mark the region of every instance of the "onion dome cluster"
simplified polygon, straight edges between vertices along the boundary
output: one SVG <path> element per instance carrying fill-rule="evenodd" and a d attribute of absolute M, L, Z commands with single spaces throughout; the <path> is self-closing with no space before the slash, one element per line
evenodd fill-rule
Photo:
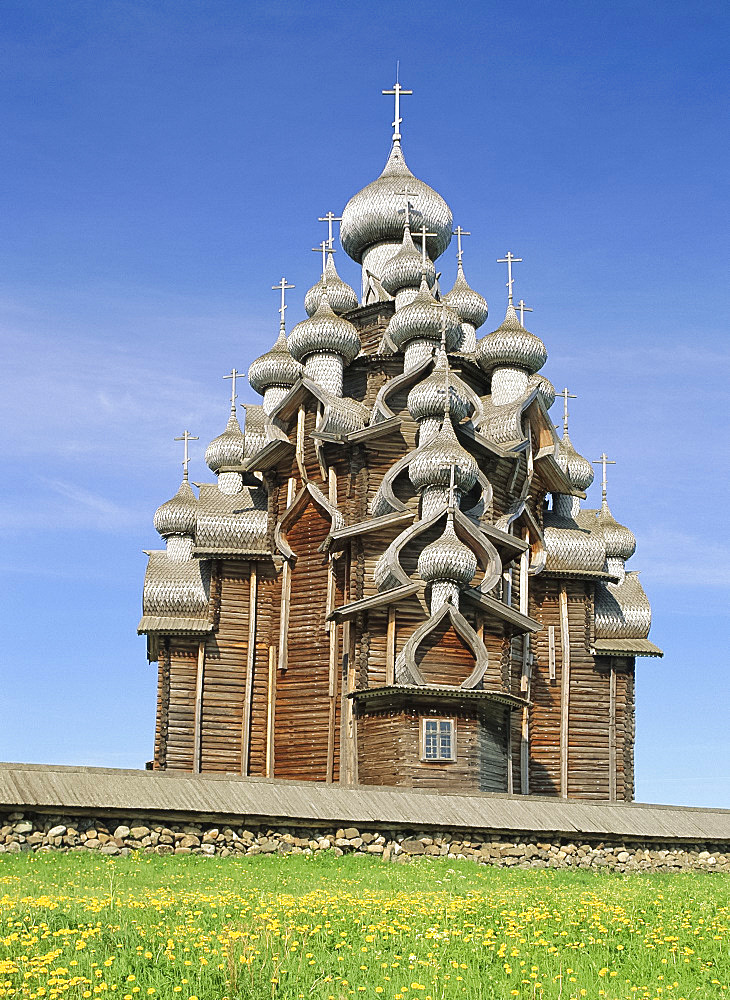
<path fill-rule="evenodd" d="M 432 373 L 414 386 L 410 391 L 407 398 L 407 407 L 414 420 L 421 421 L 427 419 L 442 418 L 445 410 L 447 370 L 447 360 L 445 352 L 440 351 Z M 472 406 L 458 391 L 454 385 L 449 382 L 449 411 L 458 424 L 472 412 Z"/>
<path fill-rule="evenodd" d="M 400 241 L 404 231 L 403 184 L 407 182 L 416 206 L 414 212 L 435 236 L 427 238 L 426 246 L 429 257 L 434 261 L 450 244 L 453 220 L 452 213 L 443 198 L 433 189 L 413 175 L 407 166 L 399 143 L 395 141 L 383 172 L 377 179 L 362 189 L 349 200 L 343 211 L 340 232 L 340 240 L 345 251 L 354 260 L 361 264 L 364 251 L 375 243 Z"/>
<path fill-rule="evenodd" d="M 302 372 L 301 364 L 293 358 L 288 348 L 283 326 L 272 349 L 254 361 L 249 368 L 248 377 L 251 387 L 260 394 L 264 394 L 267 389 L 274 387 L 289 388 L 298 380 Z"/>
<path fill-rule="evenodd" d="M 327 291 L 325 288 L 316 310 L 312 316 L 294 326 L 287 339 L 287 345 L 291 353 L 297 361 L 303 361 L 307 356 L 319 352 L 326 352 L 341 355 L 347 365 L 360 353 L 360 340 L 355 325 L 337 316 L 329 303 Z"/>
<path fill-rule="evenodd" d="M 206 450 L 205 457 L 206 463 L 212 472 L 218 473 L 221 468 L 230 466 L 235 467 L 243 464 L 245 447 L 244 435 L 240 427 L 236 414 L 232 410 L 224 432 L 211 441 Z"/>
<path fill-rule="evenodd" d="M 457 537 L 451 516 L 449 517 L 443 534 L 423 549 L 418 558 L 418 573 L 427 584 L 436 581 L 449 581 L 461 586 L 467 586 L 474 577 L 477 567 L 477 558 L 473 551 Z"/>
<path fill-rule="evenodd" d="M 390 295 L 395 295 L 398 291 L 408 288 L 419 288 L 424 272 L 424 265 L 422 254 L 418 252 L 411 235 L 410 229 L 407 224 L 403 233 L 402 246 L 394 256 L 386 263 L 380 279 L 383 287 Z M 425 277 L 429 288 L 433 287 L 436 277 L 435 266 L 428 257 L 425 262 Z"/>
<path fill-rule="evenodd" d="M 556 460 L 565 473 L 573 488 L 584 491 L 592 484 L 594 477 L 594 471 L 591 463 L 577 452 L 573 446 L 566 429 L 559 445 Z"/>
<path fill-rule="evenodd" d="M 542 340 L 525 329 L 520 322 L 513 305 L 509 304 L 507 310 L 505 319 L 497 329 L 480 340 L 477 346 L 477 361 L 484 370 L 488 372 L 502 366 L 520 368 L 531 374 L 537 373 L 547 359 L 547 351 Z"/>
<path fill-rule="evenodd" d="M 193 536 L 195 532 L 197 512 L 197 499 L 187 479 L 183 480 L 176 494 L 157 509 L 154 516 L 154 527 L 163 538 L 175 535 L 186 535 Z"/>
<path fill-rule="evenodd" d="M 339 316 L 358 307 L 358 298 L 351 286 L 341 279 L 336 269 L 331 252 L 327 257 L 324 273 L 318 282 L 310 288 L 305 297 L 304 306 L 308 316 L 312 318 L 326 293 L 332 311 Z"/>
<path fill-rule="evenodd" d="M 464 275 L 462 264 L 459 260 L 456 280 L 451 290 L 444 296 L 443 301 L 456 312 L 462 322 L 468 323 L 476 329 L 482 326 L 488 315 L 488 305 L 484 298 L 470 287 Z"/>
<path fill-rule="evenodd" d="M 625 561 L 634 554 L 636 547 L 636 539 L 633 533 L 629 528 L 618 523 L 614 518 L 606 501 L 604 500 L 598 516 L 598 522 L 605 543 L 606 555 L 608 559 L 617 558 Z"/>
<path fill-rule="evenodd" d="M 431 340 L 437 343 L 442 339 L 442 322 L 445 327 L 446 351 L 454 350 L 461 338 L 461 322 L 457 314 L 447 306 L 440 306 L 435 300 L 428 287 L 426 279 L 422 277 L 418 293 L 411 303 L 396 311 L 388 324 L 388 333 L 395 347 L 402 350 L 410 341 L 418 339 Z"/>
<path fill-rule="evenodd" d="M 539 395 L 548 411 L 555 401 L 556 395 L 555 388 L 550 380 L 540 373 L 533 373 L 528 380 L 528 388 L 531 392 L 532 388 L 537 388 Z"/>
<path fill-rule="evenodd" d="M 454 487 L 462 493 L 468 493 L 477 481 L 478 466 L 474 457 L 462 447 L 457 438 L 449 413 L 447 412 L 439 432 L 422 448 L 415 455 L 409 466 L 409 477 L 416 490 L 422 490 L 432 486 L 449 487 L 451 480 L 451 469 L 454 468 Z"/>

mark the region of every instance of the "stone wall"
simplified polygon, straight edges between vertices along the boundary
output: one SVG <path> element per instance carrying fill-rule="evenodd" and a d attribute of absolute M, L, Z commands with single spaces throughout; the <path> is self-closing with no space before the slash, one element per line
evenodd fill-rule
<path fill-rule="evenodd" d="M 509 838 L 486 830 L 432 831 L 354 827 L 324 830 L 289 825 L 277 827 L 232 825 L 229 820 L 220 822 L 176 821 L 134 817 L 64 815 L 14 811 L 0 814 L 0 855 L 39 851 L 96 852 L 111 856 L 125 856 L 135 851 L 164 855 L 251 856 L 262 854 L 312 854 L 330 850 L 336 855 L 349 854 L 378 857 L 384 861 L 401 862 L 419 856 L 465 859 L 501 867 L 538 868 L 607 868 L 618 871 L 679 871 L 693 869 L 730 872 L 730 843 L 627 842 L 522 836 Z"/>

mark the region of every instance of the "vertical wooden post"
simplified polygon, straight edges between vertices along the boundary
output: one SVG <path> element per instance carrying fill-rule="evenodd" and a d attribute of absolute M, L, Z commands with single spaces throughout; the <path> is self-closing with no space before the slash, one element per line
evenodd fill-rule
<path fill-rule="evenodd" d="M 507 794 L 514 794 L 513 758 L 512 720 L 512 714 L 511 710 L 506 710 L 507 728 Z"/>
<path fill-rule="evenodd" d="M 328 694 L 328 740 L 326 770 L 326 782 L 332 782 L 334 770 L 334 749 L 336 706 L 337 676 L 337 654 L 338 628 L 336 623 L 330 620 L 325 623 L 329 634 Z M 335 607 L 336 583 L 334 562 L 330 556 L 328 567 L 326 608 L 327 617 Z"/>
<path fill-rule="evenodd" d="M 394 604 L 388 607 L 387 635 L 386 636 L 386 662 L 385 683 L 389 686 L 395 684 L 395 653 L 396 631 L 396 610 Z"/>
<path fill-rule="evenodd" d="M 617 767 L 616 738 L 616 687 L 617 683 L 615 661 L 612 657 L 611 659 L 609 688 L 609 800 L 615 803 L 617 796 Z"/>
<path fill-rule="evenodd" d="M 529 794 L 529 706 L 525 705 L 522 710 L 520 753 L 520 788 L 521 794 Z M 529 548 L 521 553 L 520 562 L 520 593 L 519 597 L 520 611 L 523 615 L 527 615 L 529 610 Z M 530 640 L 529 634 L 524 634 L 522 638 L 522 656 L 520 690 L 522 695 L 529 700 L 530 696 L 530 671 L 531 663 Z M 525 540 L 529 542 L 529 533 L 526 529 L 524 536 Z"/>
<path fill-rule="evenodd" d="M 243 776 L 248 776 L 250 772 L 251 727 L 256 644 L 257 600 L 257 564 L 251 561 L 249 577 L 249 623 L 247 643 L 245 690 L 242 720 L 241 763 L 241 772 Z"/>
<path fill-rule="evenodd" d="M 340 770 L 340 783 L 349 784 L 353 783 L 352 724 L 352 701 L 347 697 L 354 674 L 352 663 L 352 633 L 351 622 L 348 620 L 343 623 L 342 632 L 341 700 Z"/>
<path fill-rule="evenodd" d="M 554 681 L 556 678 L 556 665 L 555 642 L 555 626 L 551 624 L 548 628 L 548 653 L 549 679 Z"/>
<path fill-rule="evenodd" d="M 200 773 L 201 769 L 202 720 L 202 701 L 204 677 L 205 653 L 205 639 L 201 639 L 198 645 L 195 697 L 193 743 L 193 773 Z"/>
<path fill-rule="evenodd" d="M 267 700 L 266 758 L 265 769 L 266 777 L 274 777 L 275 770 L 274 737 L 274 712 L 276 693 L 276 649 L 274 645 L 269 645 Z"/>
<path fill-rule="evenodd" d="M 297 416 L 297 427 L 296 434 L 295 457 L 303 484 L 307 481 L 306 469 L 304 463 L 305 431 L 305 409 L 303 405 L 300 405 Z M 288 506 L 291 501 L 287 501 Z"/>
<path fill-rule="evenodd" d="M 288 640 L 289 618 L 291 595 L 291 567 L 287 559 L 285 560 L 282 568 L 281 591 L 280 618 L 279 648 L 278 653 L 278 669 L 284 671 L 288 668 Z M 294 497 L 296 484 L 294 478 L 290 476 L 287 486 L 287 508 L 292 504 Z"/>
<path fill-rule="evenodd" d="M 561 796 L 565 798 L 568 794 L 569 723 L 570 679 L 570 652 L 568 606 L 566 585 L 562 583 L 560 589 L 559 599 L 562 655 L 561 668 L 561 714 L 560 737 L 560 761 L 561 767 L 560 786 Z"/>

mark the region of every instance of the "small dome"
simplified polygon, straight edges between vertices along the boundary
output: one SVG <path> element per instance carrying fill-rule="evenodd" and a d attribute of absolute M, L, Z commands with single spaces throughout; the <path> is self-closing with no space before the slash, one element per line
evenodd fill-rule
<path fill-rule="evenodd" d="M 484 298 L 470 287 L 464 275 L 462 263 L 459 261 L 456 280 L 451 290 L 445 295 L 443 300 L 457 313 L 462 321 L 468 323 L 477 328 L 483 325 L 488 315 L 488 305 Z"/>
<path fill-rule="evenodd" d="M 335 314 L 339 315 L 357 308 L 359 304 L 357 296 L 353 288 L 341 279 L 335 267 L 333 256 L 330 252 L 327 257 L 324 275 L 305 295 L 304 306 L 308 316 L 312 317 L 320 304 L 326 286 L 327 295 L 331 309 Z"/>
<path fill-rule="evenodd" d="M 287 388 L 293 385 L 301 375 L 302 369 L 300 364 L 292 356 L 287 346 L 286 338 L 282 327 L 275 343 L 271 350 L 254 361 L 249 368 L 248 376 L 249 382 L 254 391 L 263 394 L 267 389 L 275 386 Z"/>
<path fill-rule="evenodd" d="M 573 446 L 566 430 L 558 447 L 557 458 L 558 464 L 566 474 L 572 486 L 580 491 L 584 491 L 592 484 L 594 477 L 594 471 L 591 463 L 577 452 Z"/>
<path fill-rule="evenodd" d="M 456 535 L 451 517 L 449 517 L 443 534 L 423 549 L 418 559 L 418 573 L 426 583 L 444 580 L 463 586 L 468 585 L 474 577 L 477 567 L 477 558 L 473 551 L 460 540 Z"/>
<path fill-rule="evenodd" d="M 636 538 L 629 528 L 618 523 L 614 518 L 605 499 L 598 515 L 598 522 L 604 538 L 607 558 L 617 558 L 626 560 L 634 554 L 636 547 Z"/>
<path fill-rule="evenodd" d="M 361 264 L 364 250 L 377 243 L 401 241 L 404 228 L 403 197 L 400 193 L 406 180 L 414 199 L 413 215 L 427 225 L 427 231 L 435 233 L 434 237 L 427 238 L 427 252 L 432 261 L 441 255 L 450 243 L 453 219 L 451 211 L 442 197 L 428 185 L 413 176 L 406 164 L 400 145 L 397 141 L 393 146 L 382 174 L 350 199 L 343 210 L 340 232 L 341 244 L 350 257 Z"/>
<path fill-rule="evenodd" d="M 536 372 L 544 365 L 547 358 L 547 351 L 541 339 L 529 332 L 521 324 L 511 303 L 507 309 L 505 319 L 499 328 L 481 339 L 477 346 L 477 361 L 484 370 L 488 372 L 499 366 L 518 367 L 527 370 L 530 375 Z"/>
<path fill-rule="evenodd" d="M 422 490 L 430 486 L 440 486 L 449 488 L 451 479 L 451 468 L 454 467 L 454 486 L 463 493 L 468 493 L 475 484 L 478 473 L 478 465 L 473 456 L 462 447 L 456 436 L 450 415 L 447 414 L 438 433 L 415 455 L 409 467 L 409 477 L 416 490 Z"/>
<path fill-rule="evenodd" d="M 355 325 L 337 316 L 330 306 L 327 293 L 323 290 L 320 302 L 315 312 L 309 319 L 301 321 L 292 329 L 287 340 L 287 345 L 292 355 L 299 361 L 303 361 L 308 355 L 318 352 L 329 352 L 339 354 L 344 358 L 345 364 L 349 364 L 360 352 L 360 340 Z"/>
<path fill-rule="evenodd" d="M 531 392 L 532 388 L 537 388 L 540 396 L 546 408 L 550 409 L 554 402 L 556 397 L 556 392 L 554 386 L 546 377 L 539 373 L 533 373 L 528 380 L 528 388 Z"/>
<path fill-rule="evenodd" d="M 186 535 L 193 536 L 195 532 L 197 509 L 197 499 L 187 479 L 183 479 L 179 489 L 173 497 L 158 508 L 154 516 L 154 525 L 159 534 L 165 538 L 172 535 Z"/>
<path fill-rule="evenodd" d="M 461 322 L 457 314 L 447 307 L 439 306 L 428 288 L 426 280 L 422 277 L 419 291 L 413 301 L 395 312 L 390 320 L 387 331 L 391 340 L 398 349 L 402 349 L 413 339 L 426 339 L 439 343 L 441 339 L 442 312 L 445 325 L 446 351 L 454 350 L 461 338 Z"/>
<path fill-rule="evenodd" d="M 394 295 L 401 289 L 412 288 L 418 288 L 421 282 L 423 263 L 422 255 L 417 249 L 414 243 L 408 225 L 403 232 L 403 242 L 400 250 L 386 263 L 381 276 L 381 283 L 383 287 L 389 294 Z M 434 287 L 436 271 L 433 262 L 427 257 L 426 262 L 426 279 L 429 287 Z"/>
<path fill-rule="evenodd" d="M 244 459 L 244 437 L 235 412 L 231 412 L 226 428 L 222 434 L 213 439 L 206 450 L 205 459 L 208 466 L 215 474 L 220 468 L 228 466 L 240 466 Z"/>
<path fill-rule="evenodd" d="M 447 371 L 447 359 L 444 351 L 439 351 L 433 371 L 429 375 L 410 390 L 407 400 L 407 406 L 412 418 L 419 421 L 426 418 L 442 418 L 444 414 Z M 452 417 L 458 424 L 473 411 L 472 405 L 459 394 L 455 386 L 449 382 L 449 409 Z"/>

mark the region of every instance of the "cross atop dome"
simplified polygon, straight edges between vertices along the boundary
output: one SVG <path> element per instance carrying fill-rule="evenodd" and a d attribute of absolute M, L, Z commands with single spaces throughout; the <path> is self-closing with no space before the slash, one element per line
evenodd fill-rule
<path fill-rule="evenodd" d="M 599 459 L 592 462 L 592 464 L 602 465 L 602 501 L 606 503 L 607 495 L 607 465 L 615 465 L 617 462 L 609 460 L 605 452 L 599 457 Z"/>
<path fill-rule="evenodd" d="M 533 311 L 532 307 L 527 307 L 522 298 L 517 304 L 517 308 L 520 313 L 520 323 L 524 328 L 524 313 Z"/>
<path fill-rule="evenodd" d="M 396 193 L 399 197 L 403 197 L 405 200 L 405 207 L 399 211 L 403 212 L 405 216 L 405 225 L 410 229 L 410 212 L 413 207 L 410 202 L 410 199 L 419 197 L 418 192 L 409 188 L 408 184 L 405 184 L 403 188 Z"/>
<path fill-rule="evenodd" d="M 331 244 L 331 237 L 330 240 L 323 240 L 317 248 L 312 248 L 312 252 L 319 253 L 321 252 L 322 256 L 322 272 L 324 278 L 327 262 L 326 256 L 328 253 L 333 254 L 336 252 Z"/>
<path fill-rule="evenodd" d="M 577 396 L 570 393 L 566 386 L 559 394 L 563 399 L 563 407 L 564 411 L 563 422 L 563 432 L 568 433 L 568 400 L 577 398 Z"/>
<path fill-rule="evenodd" d="M 318 217 L 318 221 L 328 223 L 328 248 L 334 252 L 333 242 L 334 244 L 333 227 L 333 222 L 342 222 L 342 217 L 337 217 L 332 211 L 328 211 L 324 217 Z"/>
<path fill-rule="evenodd" d="M 384 96 L 394 96 L 395 110 L 395 116 L 392 124 L 394 129 L 392 138 L 394 143 L 399 143 L 401 139 L 400 126 L 403 120 L 400 116 L 400 97 L 405 96 L 412 95 L 413 91 L 402 88 L 399 82 L 399 63 L 397 63 L 396 80 L 393 89 L 381 91 Z"/>
<path fill-rule="evenodd" d="M 188 479 L 189 452 L 188 445 L 189 441 L 196 441 L 200 438 L 191 435 L 189 431 L 185 430 L 182 436 L 174 438 L 175 441 L 184 441 L 184 456 L 182 464 L 183 466 L 183 478 L 186 482 Z"/>
<path fill-rule="evenodd" d="M 516 258 L 511 251 L 507 251 L 505 258 L 497 259 L 497 263 L 507 263 L 508 267 L 508 281 L 506 284 L 508 288 L 508 304 L 513 307 L 513 286 L 514 280 L 512 276 L 512 264 L 516 262 L 522 262 L 523 258 Z"/>
<path fill-rule="evenodd" d="M 281 294 L 281 304 L 279 309 L 280 315 L 280 325 L 283 330 L 285 324 L 285 311 L 287 307 L 285 303 L 285 290 L 295 289 L 295 286 L 287 283 L 287 278 L 282 277 L 280 281 L 276 286 L 272 286 L 272 290 L 280 290 Z"/>
<path fill-rule="evenodd" d="M 231 373 L 222 377 L 224 379 L 231 379 L 232 383 L 231 390 L 231 412 L 236 413 L 236 401 L 237 397 L 236 388 L 236 378 L 243 375 L 243 373 L 237 371 L 234 366 Z"/>
<path fill-rule="evenodd" d="M 427 231 L 428 228 L 425 221 L 417 232 L 419 232 L 422 243 L 422 264 L 425 269 L 427 256 L 426 251 L 426 242 L 427 238 L 437 236 L 437 234 L 432 232 Z"/>
<path fill-rule="evenodd" d="M 462 262 L 462 256 L 463 252 L 462 247 L 462 236 L 471 236 L 471 232 L 465 231 L 460 225 L 455 228 L 452 234 L 457 236 L 457 261 L 460 265 Z"/>

